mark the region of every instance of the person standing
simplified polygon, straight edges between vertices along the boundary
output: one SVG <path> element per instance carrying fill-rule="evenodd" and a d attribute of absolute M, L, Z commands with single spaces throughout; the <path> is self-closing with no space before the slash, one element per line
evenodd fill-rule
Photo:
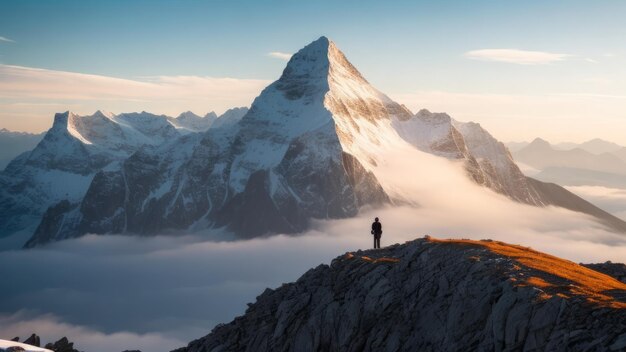
<path fill-rule="evenodd" d="M 379 217 L 376 217 L 374 222 L 372 223 L 371 228 L 371 234 L 373 235 L 374 239 L 374 248 L 380 248 L 380 241 L 382 234 L 382 225 L 379 221 Z"/>

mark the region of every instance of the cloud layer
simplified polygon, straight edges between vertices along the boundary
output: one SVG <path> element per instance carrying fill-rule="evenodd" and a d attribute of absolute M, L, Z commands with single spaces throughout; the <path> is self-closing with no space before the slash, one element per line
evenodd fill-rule
<path fill-rule="evenodd" d="M 265 80 L 208 77 L 192 76 L 161 76 L 126 79 L 104 76 L 0 64 L 0 125 L 9 129 L 22 130 L 44 130 L 50 127 L 54 113 L 70 109 L 80 114 L 90 114 L 100 109 L 117 113 L 144 110 L 146 106 L 150 106 L 151 112 L 176 116 L 183 111 L 191 110 L 202 115 L 210 111 L 222 112 L 229 108 L 240 106 L 249 106 L 252 101 L 269 82 Z"/>
<path fill-rule="evenodd" d="M 472 59 L 484 61 L 490 61 L 510 63 L 524 65 L 530 65 L 547 64 L 565 60 L 572 55 L 537 51 L 533 51 L 514 49 L 482 49 L 469 51 L 464 54 L 465 57 Z"/>
<path fill-rule="evenodd" d="M 612 188 L 597 186 L 568 186 L 567 189 L 572 192 L 580 196 L 616 216 L 626 221 L 626 189 Z"/>

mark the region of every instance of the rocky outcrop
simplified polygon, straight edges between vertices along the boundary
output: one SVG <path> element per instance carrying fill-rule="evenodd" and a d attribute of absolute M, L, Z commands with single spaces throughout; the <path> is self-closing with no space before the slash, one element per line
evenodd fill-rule
<path fill-rule="evenodd" d="M 224 351 L 477 351 L 622 351 L 626 345 L 626 286 L 610 277 L 570 262 L 523 247 L 488 241 L 445 241 L 423 239 L 378 250 L 360 251 L 340 256 L 329 265 L 322 265 L 310 270 L 294 283 L 285 284 L 275 290 L 266 289 L 248 309 L 244 315 L 227 324 L 219 325 L 207 336 L 191 342 L 188 346 L 176 351 L 195 352 Z"/>
<path fill-rule="evenodd" d="M 33 333 L 33 334 L 24 341 L 25 344 L 33 345 L 34 346 L 39 347 L 41 346 L 40 337 Z"/>
<path fill-rule="evenodd" d="M 6 351 L 4 352 L 15 351 L 23 351 L 27 350 L 30 351 L 32 347 L 41 347 L 41 340 L 39 336 L 34 333 L 23 342 L 24 343 L 19 343 L 19 337 L 16 337 L 11 340 L 16 343 L 16 346 L 11 346 L 4 349 L 0 347 L 0 351 Z M 80 352 L 74 348 L 74 343 L 69 341 L 67 337 L 62 337 L 62 338 L 53 343 L 47 343 L 44 348 L 38 348 L 37 351 L 69 352 Z M 0 340 L 0 346 L 4 342 L 4 340 Z"/>
<path fill-rule="evenodd" d="M 64 337 L 53 343 L 50 343 L 46 344 L 45 348 L 51 350 L 55 352 L 79 352 L 78 350 L 74 348 L 74 343 L 69 341 L 67 338 L 68 337 Z"/>

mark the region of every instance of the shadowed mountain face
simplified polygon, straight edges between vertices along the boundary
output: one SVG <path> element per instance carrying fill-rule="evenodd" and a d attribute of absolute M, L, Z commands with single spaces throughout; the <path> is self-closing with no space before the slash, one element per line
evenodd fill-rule
<path fill-rule="evenodd" d="M 623 332 L 626 321 L 626 285 L 609 276 L 561 259 L 523 247 L 488 241 L 423 239 L 382 249 L 351 253 L 338 257 L 329 265 L 322 265 L 310 270 L 294 283 L 285 284 L 274 290 L 266 289 L 246 311 L 244 315 L 227 324 L 219 325 L 208 335 L 192 342 L 177 352 L 244 351 L 455 351 L 475 350 L 496 351 L 619 351 L 626 348 L 626 336 Z"/>
<path fill-rule="evenodd" d="M 414 148 L 463 165 L 468 178 L 515 201 L 536 206 L 555 205 L 595 214 L 602 211 L 592 206 L 582 207 L 577 196 L 552 198 L 556 192 L 526 178 L 517 166 L 505 146 L 494 138 L 478 124 L 457 122 L 446 114 L 421 111 L 415 115 L 370 85 L 331 40 L 321 37 L 293 55 L 279 79 L 263 90 L 243 117 L 237 118 L 238 109 L 231 111 L 232 118 L 201 117 L 186 112 L 176 119 L 146 115 L 148 113 L 70 118 L 65 132 L 59 134 L 67 142 L 60 144 L 69 151 L 58 155 L 51 146 L 40 158 L 30 158 L 41 166 L 57 159 L 59 155 L 82 156 L 59 164 L 82 176 L 88 185 L 55 203 L 45 213 L 27 246 L 31 247 L 66 238 L 78 237 L 88 233 L 118 233 L 151 235 L 171 231 L 195 231 L 210 228 L 223 228 L 243 239 L 275 233 L 296 233 L 308 229 L 311 219 L 334 219 L 352 217 L 364 206 L 378 206 L 404 201 L 400 196 L 391 197 L 377 168 L 385 162 L 381 155 L 392 155 L 396 148 Z M 159 142 L 129 145 L 122 143 L 126 126 L 132 123 L 137 138 L 143 135 L 159 137 Z M 615 231 L 622 231 L 626 226 L 617 219 L 608 222 L 603 218 L 603 224 Z M 181 132 L 184 128 L 197 130 L 211 124 L 206 132 Z"/>

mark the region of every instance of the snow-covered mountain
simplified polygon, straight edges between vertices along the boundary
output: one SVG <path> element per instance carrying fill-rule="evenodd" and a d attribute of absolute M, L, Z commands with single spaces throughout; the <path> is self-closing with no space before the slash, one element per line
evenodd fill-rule
<path fill-rule="evenodd" d="M 174 231 L 192 231 L 210 228 L 222 228 L 240 237 L 253 237 L 273 233 L 294 233 L 307 229 L 311 219 L 334 219 L 354 216 L 364 206 L 377 206 L 407 201 L 397 192 L 393 192 L 384 174 L 385 156 L 406 148 L 441 157 L 461 165 L 470 179 L 516 201 L 538 206 L 556 205 L 597 215 L 605 225 L 617 231 L 626 231 L 626 224 L 596 208 L 558 186 L 542 184 L 523 175 L 505 147 L 477 124 L 456 122 L 447 115 L 423 110 L 414 115 L 405 107 L 395 102 L 369 84 L 332 41 L 322 36 L 293 55 L 279 79 L 267 87 L 254 101 L 249 111 L 234 109 L 217 118 L 205 133 L 180 133 L 204 118 L 185 113 L 173 122 L 171 118 L 136 114 L 102 117 L 157 137 L 154 143 L 145 143 L 128 156 L 85 170 L 71 170 L 81 175 L 88 175 L 89 187 L 81 189 L 84 196 L 67 197 L 48 209 L 28 245 L 33 246 L 64 238 L 80 236 L 87 233 L 119 233 L 152 234 Z M 86 153 L 95 137 L 85 131 L 76 136 L 72 133 L 71 154 L 89 156 L 90 164 L 100 160 Z M 98 141 L 114 154 L 125 150 L 116 136 L 113 141 Z M 181 121 L 189 121 L 188 127 L 182 127 Z"/>
<path fill-rule="evenodd" d="M 458 122 L 445 113 L 432 113 L 428 110 L 422 109 L 410 119 L 394 121 L 394 127 L 400 136 L 420 150 L 454 160 L 463 160 L 468 174 L 474 181 L 508 197 L 517 201 L 534 205 L 543 205 L 541 198 L 529 185 L 525 177 L 513 160 L 511 155 L 505 146 L 494 138 L 478 124 L 470 122 L 466 123 Z"/>
<path fill-rule="evenodd" d="M 204 117 L 197 115 L 190 111 L 181 113 L 177 118 L 170 118 L 169 121 L 176 127 L 182 130 L 186 130 L 195 132 L 199 132 L 208 130 L 212 124 L 216 121 L 218 117 L 215 112 L 211 112 L 207 113 Z"/>
<path fill-rule="evenodd" d="M 215 122 L 225 125 L 235 124 L 247 111 L 246 107 L 230 109 L 219 117 L 213 112 L 202 118 L 188 111 L 176 118 L 144 112 L 138 113 L 125 113 L 117 115 L 100 111 L 88 116 L 80 116 L 70 112 L 56 114 L 52 127 L 34 149 L 23 154 L 12 161 L 0 176 L 0 239 L 14 235 L 23 238 L 22 243 L 31 236 L 48 207 L 58 204 L 72 204 L 81 202 L 95 175 L 100 171 L 119 168 L 119 164 L 142 148 L 154 148 L 158 146 L 168 146 L 177 141 L 181 136 L 188 135 L 184 140 L 197 139 L 200 132 L 206 131 Z M 50 209 L 53 213 L 58 207 Z"/>
<path fill-rule="evenodd" d="M 12 161 L 0 175 L 0 237 L 5 237 L 20 231 L 33 231 L 40 221 L 42 215 L 48 207 L 62 200 L 77 202 L 83 197 L 95 173 L 110 163 L 127 158 L 141 146 L 145 144 L 157 145 L 177 135 L 176 129 L 168 123 L 165 117 L 161 118 L 146 113 L 114 115 L 98 111 L 90 116 L 79 116 L 69 112 L 56 114 L 52 128 L 48 131 L 43 139 L 31 152 L 25 153 Z"/>

